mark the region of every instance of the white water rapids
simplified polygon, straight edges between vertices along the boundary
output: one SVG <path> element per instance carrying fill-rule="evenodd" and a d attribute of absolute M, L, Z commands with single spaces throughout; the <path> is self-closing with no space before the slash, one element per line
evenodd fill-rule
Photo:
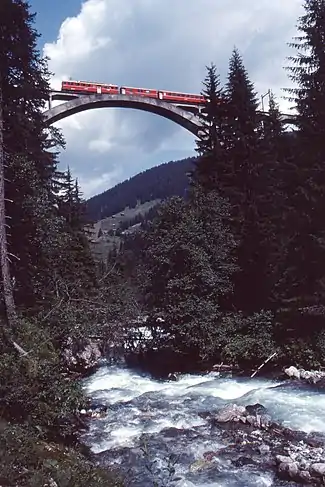
<path fill-rule="evenodd" d="M 215 469 L 201 470 L 195 468 L 207 452 L 216 452 L 226 446 L 218 431 L 212 431 L 205 413 L 216 411 L 230 402 L 245 406 L 259 403 L 266 407 L 273 419 L 288 427 L 308 432 L 312 431 L 325 432 L 325 395 L 310 389 L 296 389 L 292 387 L 277 387 L 281 383 L 263 379 L 236 379 L 220 378 L 217 373 L 201 375 L 182 375 L 177 382 L 154 380 L 147 375 L 118 366 L 104 366 L 84 382 L 87 394 L 96 402 L 108 406 L 108 413 L 105 418 L 90 420 L 90 429 L 83 437 L 83 441 L 90 446 L 100 463 L 106 465 L 115 465 L 123 470 L 129 480 L 129 487 L 162 487 L 176 485 L 182 486 L 194 485 L 198 487 L 239 487 L 292 485 L 278 481 L 271 471 L 264 471 L 259 465 L 236 469 L 230 461 L 217 461 Z M 177 484 L 175 477 L 184 479 Z"/>

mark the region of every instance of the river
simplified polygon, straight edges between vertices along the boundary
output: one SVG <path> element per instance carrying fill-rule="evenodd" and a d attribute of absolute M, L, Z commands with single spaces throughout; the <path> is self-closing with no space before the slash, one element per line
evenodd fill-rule
<path fill-rule="evenodd" d="M 127 475 L 129 487 L 162 487 L 175 485 L 185 487 L 192 485 L 199 487 L 238 487 L 298 485 L 279 481 L 271 469 L 266 469 L 259 465 L 234 466 L 234 462 L 216 457 L 210 468 L 201 468 L 209 452 L 216 452 L 225 447 L 225 440 L 220 429 L 212 427 L 205 414 L 216 410 L 230 402 L 245 406 L 260 403 L 266 407 L 272 418 L 291 428 L 308 432 L 315 431 L 325 433 L 325 395 L 305 388 L 284 387 L 278 382 L 260 378 L 222 378 L 216 373 L 201 375 L 183 375 L 175 382 L 154 380 L 148 375 L 118 366 L 104 366 L 84 382 L 85 391 L 94 401 L 109 406 L 108 414 L 105 418 L 91 420 L 89 430 L 82 439 L 91 449 L 100 463 L 106 465 L 114 465 Z"/>

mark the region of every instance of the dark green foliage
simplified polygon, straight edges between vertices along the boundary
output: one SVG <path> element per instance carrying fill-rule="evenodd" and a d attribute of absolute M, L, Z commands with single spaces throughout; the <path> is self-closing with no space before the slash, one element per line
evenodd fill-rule
<path fill-rule="evenodd" d="M 244 368 L 260 364 L 277 350 L 277 345 L 274 339 L 273 330 L 273 316 L 271 312 L 267 311 L 261 311 L 245 317 L 242 313 L 226 314 L 223 318 L 218 330 L 218 343 L 220 351 L 220 360 Z"/>
<path fill-rule="evenodd" d="M 40 436 L 25 427 L 1 421 L 0 426 L 0 482 L 2 486 L 41 487 L 53 485 L 55 481 L 61 487 L 122 487 L 123 483 L 112 476 L 109 472 L 96 467 L 87 460 L 80 452 L 55 443 L 44 442 Z"/>
<path fill-rule="evenodd" d="M 227 221 L 240 243 L 237 252 L 240 271 L 235 279 L 234 302 L 235 306 L 249 312 L 259 309 L 264 294 L 264 285 L 265 253 L 259 243 L 261 239 L 259 221 L 259 199 L 264 197 L 265 187 L 261 173 L 262 163 L 260 148 L 261 125 L 257 115 L 257 100 L 253 85 L 250 81 L 238 51 L 235 49 L 230 60 L 227 84 L 225 90 L 220 88 L 219 81 L 214 64 L 209 68 L 204 84 L 205 88 L 203 92 L 206 102 L 202 117 L 205 136 L 197 142 L 197 149 L 200 154 L 193 178 L 199 186 L 200 190 L 208 191 L 214 188 L 230 202 L 230 214 Z M 250 282 L 249 293 L 246 282 Z"/>
<path fill-rule="evenodd" d="M 159 315 L 164 318 L 163 329 L 172 335 L 173 348 L 179 351 L 189 351 L 199 358 L 211 358 L 215 352 L 218 325 L 221 315 L 218 304 L 219 298 L 231 290 L 231 275 L 236 268 L 230 254 L 235 245 L 233 237 L 223 225 L 223 219 L 227 214 L 227 205 L 213 192 L 205 196 L 200 194 L 194 195 L 189 203 L 179 198 L 175 198 L 163 205 L 146 236 L 146 263 L 149 270 L 147 294 L 147 304 L 153 316 Z"/>
<path fill-rule="evenodd" d="M 284 130 L 280 112 L 272 92 L 269 99 L 269 111 L 267 117 L 263 119 L 262 135 L 258 146 L 260 161 L 256 168 L 258 186 L 255 189 L 255 193 L 257 212 L 257 223 L 259 239 L 255 244 L 260 257 L 257 263 L 260 268 L 260 292 L 258 304 L 261 308 L 276 308 L 275 298 L 276 288 L 282 276 L 283 268 L 283 257 L 286 251 L 288 215 L 284 208 L 289 208 L 290 204 L 288 190 L 292 176 L 290 162 L 291 156 L 288 142 L 290 138 Z"/>
<path fill-rule="evenodd" d="M 202 123 L 202 129 L 199 137 L 197 141 L 197 147 L 196 149 L 199 154 L 199 158 L 195 161 L 196 165 L 193 175 L 193 182 L 205 191 L 216 190 L 219 184 L 220 176 L 220 171 L 225 158 L 223 132 L 223 126 L 225 119 L 226 112 L 225 107 L 225 94 L 223 90 L 220 86 L 220 81 L 219 76 L 216 71 L 216 67 L 212 64 L 207 70 L 207 75 L 204 83 L 204 90 L 201 92 L 205 100 L 205 104 L 200 115 Z"/>
<path fill-rule="evenodd" d="M 325 21 L 325 4 L 323 0 L 305 0 L 304 5 L 305 13 L 299 20 L 298 27 L 298 31 L 302 34 L 294 39 L 290 46 L 298 51 L 296 56 L 291 56 L 289 59 L 292 64 L 288 69 L 290 73 L 290 78 L 294 81 L 297 86 L 289 91 L 291 98 L 295 103 L 298 111 L 298 125 L 300 129 L 300 136 L 303 136 L 303 143 L 308 147 L 312 147 L 315 155 L 319 156 L 323 155 L 325 128 L 323 122 L 325 115 L 325 50 L 324 45 Z"/>
<path fill-rule="evenodd" d="M 16 340 L 27 353 L 26 357 L 13 352 L 12 347 L 1 346 L 1 355 L 0 374 L 1 378 L 0 391 L 0 409 L 3 415 L 9 419 L 13 417 L 21 423 L 29 423 L 33 429 L 38 429 L 44 436 L 49 430 L 54 432 L 62 425 L 60 432 L 63 436 L 71 433 L 70 428 L 74 426 L 67 424 L 66 429 L 61 421 L 78 408 L 82 403 L 83 399 L 80 387 L 76 384 L 63 379 L 66 367 L 58 351 L 53 344 L 52 336 L 46 331 L 45 324 L 41 326 L 40 322 L 36 323 L 20 320 Z"/>
<path fill-rule="evenodd" d="M 324 303 L 324 273 L 322 263 L 325 258 L 325 230 L 324 223 L 325 185 L 325 165 L 325 49 L 324 41 L 325 31 L 325 4 L 323 0 L 305 0 L 305 13 L 299 20 L 298 29 L 301 34 L 291 45 L 297 51 L 297 55 L 290 58 L 291 65 L 288 69 L 296 87 L 290 90 L 290 95 L 296 105 L 298 116 L 297 149 L 291 173 L 291 183 L 289 196 L 291 213 L 287 223 L 288 246 L 285 256 L 285 269 L 277 290 L 278 296 L 284 316 L 280 318 L 284 327 L 290 327 L 290 316 L 295 317 L 296 324 L 296 332 L 300 322 L 300 335 L 306 326 L 314 328 L 313 319 L 305 317 L 303 321 L 296 318 L 300 308 L 310 307 Z"/>
<path fill-rule="evenodd" d="M 237 254 L 240 271 L 235 277 L 234 284 L 234 304 L 236 308 L 248 313 L 256 312 L 268 305 L 268 283 L 265 275 L 268 268 L 268 251 L 267 246 L 270 235 L 269 218 L 272 211 L 274 192 L 273 184 L 277 177 L 274 173 L 274 157 L 270 145 L 266 140 L 266 132 L 270 134 L 270 141 L 274 130 L 269 120 L 263 138 L 261 122 L 257 113 L 257 99 L 254 87 L 249 78 L 240 55 L 235 48 L 230 60 L 228 78 L 226 87 L 227 103 L 223 132 L 225 156 L 220 165 L 219 178 L 219 192 L 228 199 L 231 205 L 231 227 L 236 237 L 240 242 Z"/>
<path fill-rule="evenodd" d="M 12 273 L 16 281 L 15 296 L 19 305 L 34 306 L 39 296 L 35 288 L 43 288 L 44 282 L 38 271 L 39 263 L 46 268 L 49 259 L 46 234 L 50 234 L 54 226 L 52 237 L 57 234 L 58 222 L 54 219 L 51 191 L 52 179 L 55 169 L 55 155 L 47 149 L 61 139 L 56 132 L 46 130 L 41 110 L 49 91 L 47 66 L 37 48 L 37 35 L 32 26 L 34 17 L 29 12 L 27 3 L 20 0 L 4 0 L 0 7 L 1 26 L 0 33 L 0 79 L 3 95 L 4 139 L 5 161 L 7 165 L 5 173 L 6 179 L 5 191 L 7 200 L 7 213 L 10 226 L 9 237 L 9 251 L 16 256 L 12 260 Z"/>
<path fill-rule="evenodd" d="M 234 216 L 239 228 L 244 221 L 253 223 L 256 217 L 254 199 L 258 175 L 259 159 L 258 147 L 260 123 L 257 116 L 257 100 L 253 85 L 250 81 L 242 60 L 237 50 L 234 50 L 229 65 L 228 80 L 226 85 L 227 109 L 224 133 L 225 147 L 227 154 L 219 179 L 219 187 L 222 194 L 229 199 L 234 210 Z"/>

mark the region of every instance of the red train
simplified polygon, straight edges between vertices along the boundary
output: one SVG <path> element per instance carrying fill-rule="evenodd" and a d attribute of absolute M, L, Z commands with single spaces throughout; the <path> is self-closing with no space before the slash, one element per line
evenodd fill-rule
<path fill-rule="evenodd" d="M 203 104 L 205 100 L 202 95 L 177 92 L 173 92 L 161 90 L 129 87 L 119 87 L 118 85 L 97 83 L 78 81 L 62 81 L 62 86 L 61 88 L 62 92 L 81 94 L 92 94 L 96 93 L 101 94 L 121 94 L 141 96 L 159 99 L 167 101 L 191 104 Z"/>

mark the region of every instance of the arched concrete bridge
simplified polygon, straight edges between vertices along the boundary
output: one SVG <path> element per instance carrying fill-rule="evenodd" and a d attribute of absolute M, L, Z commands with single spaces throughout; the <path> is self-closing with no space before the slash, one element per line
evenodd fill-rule
<path fill-rule="evenodd" d="M 44 116 L 49 125 L 77 113 L 91 109 L 107 107 L 130 108 L 150 112 L 164 117 L 180 125 L 195 135 L 198 135 L 199 130 L 202 126 L 200 118 L 196 115 L 187 110 L 185 110 L 167 102 L 156 99 L 149 98 L 141 96 L 132 96 L 120 94 L 95 94 L 91 95 L 84 95 L 63 103 L 44 112 Z"/>
<path fill-rule="evenodd" d="M 188 107 L 184 109 L 171 103 L 156 99 L 141 96 L 117 94 L 96 94 L 79 96 L 62 94 L 59 92 L 53 96 L 53 100 L 57 99 L 62 100 L 68 99 L 69 100 L 44 112 L 44 117 L 48 124 L 52 124 L 58 121 L 77 113 L 92 109 L 107 107 L 126 108 L 131 108 L 153 113 L 164 117 L 178 124 L 186 129 L 196 136 L 199 136 L 200 129 L 202 128 L 202 123 L 198 115 L 189 111 L 194 107 Z M 282 119 L 284 124 L 295 124 L 295 117 L 292 115 L 283 114 Z M 260 112 L 261 117 L 267 117 L 267 113 Z M 197 106 L 195 111 L 199 112 Z"/>

